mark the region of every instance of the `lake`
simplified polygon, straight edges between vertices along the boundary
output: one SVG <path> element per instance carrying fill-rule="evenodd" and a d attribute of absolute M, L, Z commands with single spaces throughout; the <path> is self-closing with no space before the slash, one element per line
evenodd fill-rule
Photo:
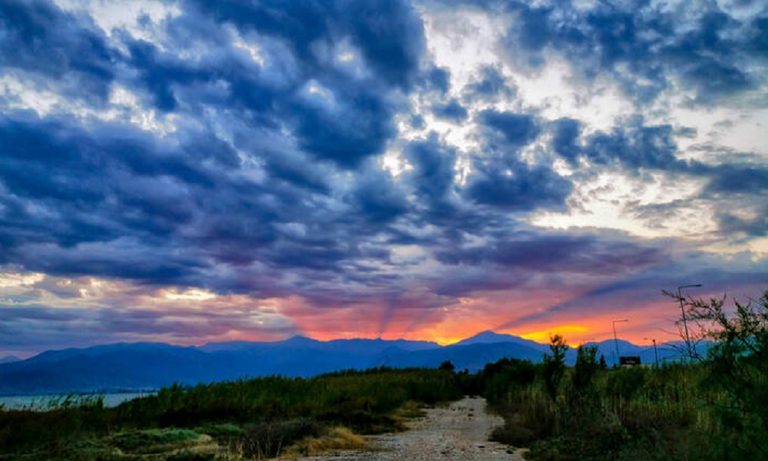
<path fill-rule="evenodd" d="M 0 404 L 5 409 L 19 409 L 23 408 L 41 411 L 48 409 L 53 405 L 55 407 L 55 402 L 62 402 L 68 395 L 32 395 L 30 396 L 0 396 Z M 112 407 L 116 406 L 123 402 L 146 396 L 154 395 L 156 392 L 149 391 L 145 392 L 136 392 L 97 394 L 74 395 L 75 402 L 80 399 L 85 400 L 99 396 L 103 397 L 105 407 Z"/>

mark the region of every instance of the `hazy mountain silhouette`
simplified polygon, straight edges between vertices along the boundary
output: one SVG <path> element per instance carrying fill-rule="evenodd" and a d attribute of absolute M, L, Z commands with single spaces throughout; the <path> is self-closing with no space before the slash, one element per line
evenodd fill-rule
<path fill-rule="evenodd" d="M 458 342 L 456 345 L 488 344 L 505 343 L 512 343 L 540 351 L 544 351 L 548 350 L 548 345 L 508 334 L 501 334 L 490 331 L 485 331 Z"/>
<path fill-rule="evenodd" d="M 8 356 L 0 357 L 0 364 L 6 363 L 10 363 L 20 361 L 21 359 L 15 356 L 10 355 Z"/>
<path fill-rule="evenodd" d="M 460 370 L 478 371 L 487 363 L 506 357 L 539 361 L 548 349 L 546 345 L 510 335 L 484 332 L 453 345 L 445 346 L 423 341 L 368 339 L 343 339 L 323 341 L 297 336 L 278 342 L 233 342 L 211 343 L 201 346 L 178 346 L 160 343 L 121 343 L 74 349 L 47 351 L 26 360 L 0 364 L 0 394 L 34 394 L 79 391 L 105 391 L 152 389 L 175 383 L 192 384 L 268 375 L 309 376 L 344 369 L 362 369 L 381 366 L 402 367 L 435 367 L 448 359 Z M 619 340 L 620 355 L 640 355 L 644 363 L 654 363 L 653 347 L 643 347 Z M 610 365 L 615 361 L 615 343 L 611 340 L 594 344 Z M 679 352 L 666 345 L 658 345 L 660 361 L 679 358 Z M 572 348 L 567 357 L 572 363 L 575 359 L 575 352 Z"/>

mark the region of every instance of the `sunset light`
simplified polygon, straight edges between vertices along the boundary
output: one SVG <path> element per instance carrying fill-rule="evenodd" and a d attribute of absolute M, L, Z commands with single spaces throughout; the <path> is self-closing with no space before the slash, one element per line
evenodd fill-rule
<path fill-rule="evenodd" d="M 0 107 L 0 329 L 0 356 L 29 357 L 46 350 L 142 340 L 190 346 L 223 341 L 274 341 L 299 335 L 326 341 L 344 337 L 421 340 L 450 345 L 489 329 L 544 343 L 557 332 L 574 344 L 612 339 L 611 318 L 630 317 L 620 334 L 630 341 L 676 340 L 676 303 L 660 293 L 695 280 L 705 285 L 695 295 L 757 297 L 768 280 L 768 145 L 765 141 L 768 62 L 761 50 L 764 7 L 722 0 L 688 8 L 684 2 L 617 3 L 610 7 L 598 2 L 350 2 L 324 8 L 311 2 L 256 3 L 175 1 L 121 3 L 85 0 L 9 1 L 0 6 Z"/>

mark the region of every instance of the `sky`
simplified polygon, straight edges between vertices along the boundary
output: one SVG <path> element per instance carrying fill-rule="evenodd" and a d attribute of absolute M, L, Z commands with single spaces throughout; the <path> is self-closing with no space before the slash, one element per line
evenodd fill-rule
<path fill-rule="evenodd" d="M 687 292 L 699 296 L 758 297 L 768 285 L 768 3 L 759 0 L 677 1 L 308 0 L 210 1 L 3 0 L 0 4 L 0 354 L 27 356 L 45 350 L 117 342 L 152 341 L 187 344 L 237 340 L 275 341 L 298 334 L 324 340 L 347 337 L 424 339 L 446 344 L 488 329 L 544 341 L 555 331 L 573 343 L 611 338 L 613 319 L 621 336 L 640 343 L 675 338 L 677 304 L 660 290 L 701 283 Z"/>

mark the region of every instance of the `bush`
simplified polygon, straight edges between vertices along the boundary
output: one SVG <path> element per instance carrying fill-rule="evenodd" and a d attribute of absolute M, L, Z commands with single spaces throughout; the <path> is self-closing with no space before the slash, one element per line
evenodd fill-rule
<path fill-rule="evenodd" d="M 272 377 L 185 387 L 177 385 L 162 389 L 155 395 L 123 403 L 114 409 L 95 404 L 62 406 L 48 412 L 16 411 L 0 411 L 0 459 L 12 459 L 35 452 L 39 459 L 108 459 L 119 447 L 125 451 L 138 450 L 138 446 L 150 447 L 155 454 L 173 446 L 173 452 L 182 453 L 187 442 L 173 438 L 190 436 L 190 444 L 214 444 L 214 439 L 223 446 L 240 447 L 244 451 L 255 456 L 274 454 L 286 445 L 306 436 L 317 436 L 330 427 L 345 426 L 363 434 L 399 430 L 403 424 L 396 416 L 397 410 L 405 405 L 431 404 L 461 398 L 462 388 L 456 374 L 434 369 L 382 369 L 361 371 L 345 371 L 307 379 Z M 196 446 L 193 454 L 191 448 L 184 456 L 197 456 Z"/>
<path fill-rule="evenodd" d="M 768 289 L 759 300 L 745 303 L 734 300 L 733 307 L 725 308 L 725 296 L 708 300 L 689 298 L 680 299 L 686 308 L 686 317 L 698 326 L 698 337 L 715 341 L 703 362 L 707 371 L 706 387 L 721 394 L 721 398 L 712 403 L 713 413 L 720 424 L 714 435 L 721 438 L 721 444 L 730 447 L 723 455 L 725 459 L 768 458 L 768 448 L 765 444 L 765 436 L 768 432 Z"/>
<path fill-rule="evenodd" d="M 543 361 L 543 375 L 547 393 L 553 401 L 556 401 L 560 386 L 562 380 L 565 372 L 565 357 L 568 347 L 564 339 L 559 335 L 554 335 L 551 339 L 550 347 L 551 355 L 545 354 Z"/>
<path fill-rule="evenodd" d="M 684 304 L 685 318 L 693 327 L 692 345 L 702 340 L 710 341 L 708 356 L 683 364 L 669 364 L 656 368 L 637 367 L 606 370 L 596 358 L 596 351 L 590 348 L 579 348 L 575 367 L 568 369 L 562 362 L 566 343 L 559 337 L 552 338 L 551 352 L 539 367 L 536 380 L 528 386 L 519 386 L 512 377 L 496 373 L 496 380 L 486 378 L 488 396 L 496 398 L 496 407 L 505 418 L 505 426 L 493 432 L 494 439 L 518 446 L 527 444 L 531 449 L 528 455 L 533 460 L 687 460 L 710 461 L 751 459 L 768 461 L 768 447 L 765 443 L 768 423 L 768 291 L 759 300 L 725 306 L 725 298 L 708 300 L 675 298 Z"/>
<path fill-rule="evenodd" d="M 239 442 L 239 450 L 246 459 L 260 459 L 277 457 L 287 446 L 307 437 L 319 437 L 323 432 L 323 427 L 314 420 L 302 418 L 294 420 L 269 422 L 263 422 L 252 427 L 242 436 Z"/>

